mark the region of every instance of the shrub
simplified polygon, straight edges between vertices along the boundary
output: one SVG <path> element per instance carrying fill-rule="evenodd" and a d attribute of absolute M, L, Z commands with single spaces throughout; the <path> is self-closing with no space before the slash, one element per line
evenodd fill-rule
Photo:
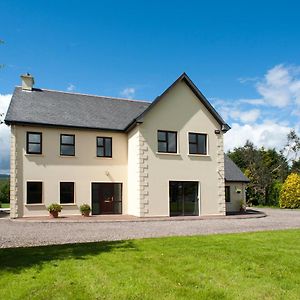
<path fill-rule="evenodd" d="M 91 211 L 91 207 L 87 204 L 82 204 L 80 207 L 80 211 L 81 213 L 90 212 Z"/>
<path fill-rule="evenodd" d="M 10 199 L 10 187 L 9 182 L 7 182 L 1 186 L 0 189 L 0 202 L 5 203 L 9 203 Z"/>
<path fill-rule="evenodd" d="M 62 208 L 62 207 L 61 205 L 56 203 L 52 203 L 49 207 L 48 205 L 48 208 L 47 208 L 50 213 L 53 212 L 61 212 Z"/>
<path fill-rule="evenodd" d="M 282 190 L 281 188 L 279 203 L 281 208 L 300 208 L 300 175 L 299 175 L 295 173 L 291 173 L 287 178 L 282 186 Z"/>

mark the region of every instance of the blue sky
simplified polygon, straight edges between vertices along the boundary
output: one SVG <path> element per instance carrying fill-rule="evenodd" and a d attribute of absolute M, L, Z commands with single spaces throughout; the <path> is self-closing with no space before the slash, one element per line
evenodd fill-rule
<path fill-rule="evenodd" d="M 0 46 L 0 63 L 6 66 L 0 70 L 0 109 L 5 110 L 14 86 L 20 84 L 19 75 L 28 71 L 34 75 L 37 87 L 94 94 L 135 98 L 152 100 L 185 71 L 233 128 L 226 136 L 226 150 L 244 143 L 247 137 L 260 146 L 280 148 L 289 129 L 294 128 L 299 131 L 300 99 L 300 20 L 299 16 L 300 6 L 299 1 L 31 1 L 0 1 L 0 38 L 6 42 Z M 1 124 L 0 134 L 2 158 L 0 172 L 8 169 L 7 158 L 7 129 Z"/>

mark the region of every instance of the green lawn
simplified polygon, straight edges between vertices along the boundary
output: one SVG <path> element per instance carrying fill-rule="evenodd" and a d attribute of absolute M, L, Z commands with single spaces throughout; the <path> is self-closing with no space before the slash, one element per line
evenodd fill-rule
<path fill-rule="evenodd" d="M 8 203 L 1 203 L 0 209 L 1 208 L 9 208 L 10 206 L 10 204 Z"/>
<path fill-rule="evenodd" d="M 83 244 L 0 250 L 0 295 L 7 299 L 165 299 L 299 299 L 300 293 L 300 230 L 287 230 L 283 231 L 190 237 L 178 237 Z"/>

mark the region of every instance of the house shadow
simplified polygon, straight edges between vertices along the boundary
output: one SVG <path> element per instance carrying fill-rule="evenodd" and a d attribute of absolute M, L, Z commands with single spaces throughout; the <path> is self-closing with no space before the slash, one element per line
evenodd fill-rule
<path fill-rule="evenodd" d="M 132 240 L 125 240 L 123 241 L 108 241 L 85 243 L 54 245 L 20 248 L 12 248 L 0 249 L 0 263 L 1 269 L 0 273 L 4 271 L 5 272 L 19 273 L 27 268 L 34 267 L 40 269 L 44 268 L 42 264 L 53 261 L 54 266 L 58 261 L 67 259 L 84 260 L 94 256 L 101 255 L 101 253 L 131 251 L 138 251 L 138 249 Z"/>

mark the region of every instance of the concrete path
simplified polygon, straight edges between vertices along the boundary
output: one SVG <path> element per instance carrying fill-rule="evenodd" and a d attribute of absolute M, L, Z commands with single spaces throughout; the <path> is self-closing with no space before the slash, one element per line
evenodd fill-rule
<path fill-rule="evenodd" d="M 229 217 L 224 218 L 180 220 L 155 220 L 143 222 L 138 221 L 116 222 L 41 222 L 12 221 L 6 218 L 0 218 L 0 248 L 17 247 L 57 244 L 73 243 L 92 242 L 104 240 L 117 240 L 141 238 L 192 235 L 201 235 L 223 233 L 229 233 L 284 229 L 295 228 L 300 228 L 300 210 L 260 209 L 260 211 L 268 215 L 263 218 L 248 218 L 246 219 Z"/>

